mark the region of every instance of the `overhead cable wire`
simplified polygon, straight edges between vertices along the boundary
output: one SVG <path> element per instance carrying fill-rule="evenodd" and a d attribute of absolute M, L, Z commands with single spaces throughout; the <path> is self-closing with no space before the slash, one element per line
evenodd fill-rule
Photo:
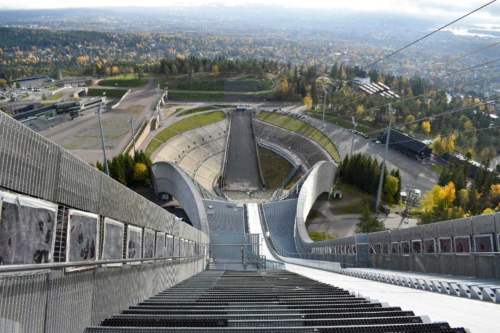
<path fill-rule="evenodd" d="M 498 0 L 492 0 L 458 18 L 436 29 L 417 39 L 407 44 L 388 54 L 381 57 L 367 66 L 370 68 L 386 59 L 391 57 L 408 48 L 435 34 L 436 33 L 443 30 L 448 27 L 473 14 L 496 2 Z"/>

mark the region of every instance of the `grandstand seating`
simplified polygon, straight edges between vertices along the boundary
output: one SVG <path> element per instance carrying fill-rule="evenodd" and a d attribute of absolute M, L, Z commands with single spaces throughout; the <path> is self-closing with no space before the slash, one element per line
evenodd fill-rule
<path fill-rule="evenodd" d="M 274 126 L 258 120 L 254 120 L 254 129 L 256 138 L 270 142 L 279 146 L 286 150 L 293 151 L 295 155 L 299 157 L 308 168 L 312 167 L 315 164 L 320 161 L 326 160 L 330 160 L 328 153 L 319 147 L 318 145 L 302 136 L 290 131 Z"/>
<path fill-rule="evenodd" d="M 153 161 L 166 161 L 175 163 L 181 167 L 185 172 L 206 190 L 214 194 L 212 187 L 221 171 L 222 161 L 225 149 L 228 120 L 222 121 L 179 134 L 170 139 L 167 145 L 163 145 L 157 153 L 153 157 Z"/>
<path fill-rule="evenodd" d="M 416 316 L 413 312 L 371 301 L 342 289 L 317 282 L 290 272 L 271 271 L 259 272 L 206 271 L 154 296 L 103 321 L 100 326 L 87 328 L 85 333 L 166 332 L 341 332 L 358 332 L 439 333 L 466 333 L 462 328 L 453 329 L 446 323 L 428 323 L 425 318 Z"/>

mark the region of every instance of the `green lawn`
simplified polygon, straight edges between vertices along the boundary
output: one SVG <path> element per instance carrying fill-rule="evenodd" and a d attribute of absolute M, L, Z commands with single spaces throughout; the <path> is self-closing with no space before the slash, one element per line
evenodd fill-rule
<path fill-rule="evenodd" d="M 351 185 L 343 183 L 337 183 L 336 188 L 342 191 L 343 197 L 341 200 L 334 199 L 330 202 L 332 202 L 332 207 L 331 209 L 334 214 L 359 214 L 362 207 L 367 206 L 372 210 L 375 204 L 374 200 L 374 196 L 362 191 L 355 187 Z"/>
<path fill-rule="evenodd" d="M 315 128 L 303 121 L 296 119 L 292 117 L 275 113 L 267 112 L 259 112 L 258 118 L 263 121 L 267 122 L 276 126 L 284 128 L 291 131 L 299 133 L 307 137 L 321 145 L 330 155 L 336 162 L 340 162 L 340 156 L 338 152 L 337 148 L 333 142 L 323 133 L 319 130 Z"/>
<path fill-rule="evenodd" d="M 309 232 L 309 237 L 314 241 L 318 241 L 333 240 L 336 238 L 334 237 L 333 237 L 328 234 L 321 232 Z"/>
<path fill-rule="evenodd" d="M 325 114 L 325 121 L 336 125 L 344 128 L 351 129 L 353 128 L 352 121 L 348 119 L 329 114 Z M 364 124 L 358 122 L 357 125 L 357 130 L 364 133 L 368 133 L 374 131 L 375 129 Z M 320 112 L 311 111 L 306 113 L 308 114 L 308 115 L 314 118 L 322 120 L 322 113 Z"/>
<path fill-rule="evenodd" d="M 103 86 L 124 87 L 139 87 L 143 86 L 148 82 L 147 78 L 143 78 L 139 79 L 138 75 L 132 74 L 124 74 L 117 76 L 111 77 L 103 80 L 98 83 L 99 86 Z"/>
<path fill-rule="evenodd" d="M 211 105 L 209 106 L 199 107 L 183 111 L 177 112 L 176 110 L 176 116 L 179 117 L 193 114 L 207 111 L 212 110 L 216 110 L 221 108 L 219 106 Z"/>
<path fill-rule="evenodd" d="M 265 181 L 267 189 L 275 189 L 281 186 L 282 184 L 293 169 L 293 166 L 284 158 L 270 150 L 266 149 L 262 147 L 258 147 L 263 176 Z"/>
<path fill-rule="evenodd" d="M 96 88 L 89 88 L 88 91 L 88 96 L 99 96 L 101 97 L 105 92 L 107 97 L 112 98 L 121 98 L 127 91 L 127 89 L 116 89 Z"/>
<path fill-rule="evenodd" d="M 181 133 L 197 128 L 201 127 L 223 120 L 225 116 L 224 112 L 220 111 L 209 112 L 211 113 L 198 114 L 181 120 L 177 122 L 163 130 L 159 133 L 151 140 L 146 149 L 146 152 L 150 157 L 160 146 L 171 138 Z"/>

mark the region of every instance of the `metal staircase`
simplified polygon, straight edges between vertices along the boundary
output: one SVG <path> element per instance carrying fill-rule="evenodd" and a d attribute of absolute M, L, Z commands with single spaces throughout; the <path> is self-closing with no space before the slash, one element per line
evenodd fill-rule
<path fill-rule="evenodd" d="M 446 323 L 428 323 L 424 318 L 415 316 L 413 312 L 404 310 L 398 307 L 387 306 L 355 295 L 336 287 L 320 283 L 286 271 L 273 270 L 253 272 L 231 271 L 205 271 L 126 310 L 103 321 L 101 326 L 87 328 L 85 333 L 116 333 L 137 332 L 141 333 L 190 332 L 320 332 L 351 333 L 355 332 L 398 333 L 466 333 L 463 328 L 453 329 Z"/>

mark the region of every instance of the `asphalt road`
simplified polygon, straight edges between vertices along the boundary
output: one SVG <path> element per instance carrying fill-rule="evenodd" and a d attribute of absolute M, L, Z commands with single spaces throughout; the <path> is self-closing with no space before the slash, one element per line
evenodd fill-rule
<path fill-rule="evenodd" d="M 432 168 L 430 162 L 426 161 L 419 161 L 402 154 L 390 148 L 387 155 L 387 167 L 391 169 L 399 168 L 402 180 L 402 189 L 404 190 L 406 186 L 413 187 L 420 189 L 424 192 L 431 190 L 433 186 L 437 184 L 439 176 Z M 384 145 L 375 143 L 339 126 L 330 123 L 326 123 L 324 131 L 332 140 L 336 144 L 342 158 L 350 154 L 352 138 L 353 140 L 353 153 L 366 153 L 376 158 L 381 161 L 384 155 Z M 319 128 L 322 126 L 322 122 L 316 118 L 307 117 L 310 123 Z"/>

